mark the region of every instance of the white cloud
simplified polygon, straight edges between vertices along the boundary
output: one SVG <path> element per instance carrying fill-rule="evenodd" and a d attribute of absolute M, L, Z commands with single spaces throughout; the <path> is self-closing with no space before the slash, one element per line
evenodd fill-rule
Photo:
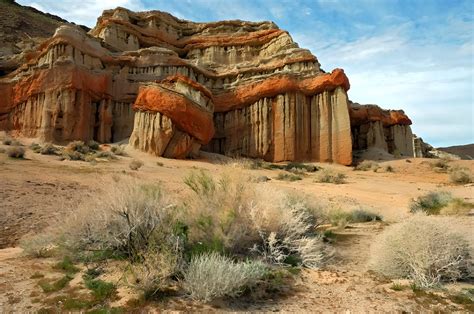
<path fill-rule="evenodd" d="M 48 13 L 60 16 L 60 17 L 72 22 L 90 27 L 95 26 L 97 19 L 102 13 L 104 10 L 116 8 L 117 6 L 125 7 L 131 10 L 143 10 L 144 8 L 140 0 L 79 0 L 81 1 L 65 0 L 60 1 L 54 0 L 42 0 L 40 4 L 36 2 L 32 2 L 27 0 L 17 0 L 19 4 L 31 6 Z"/>

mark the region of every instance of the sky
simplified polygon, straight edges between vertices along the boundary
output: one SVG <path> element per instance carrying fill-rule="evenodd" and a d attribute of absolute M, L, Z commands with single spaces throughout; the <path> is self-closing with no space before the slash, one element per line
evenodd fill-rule
<path fill-rule="evenodd" d="M 351 88 L 348 93 L 351 100 L 363 104 L 375 104 L 388 109 L 403 109 L 413 121 L 412 130 L 435 147 L 474 143 L 474 80 L 474 0 L 328 0 L 158 0 L 154 1 L 148 0 L 17 0 L 21 5 L 29 5 L 76 23 L 93 27 L 102 10 L 121 6 L 135 11 L 152 10 L 166 11 L 182 19 L 204 22 L 229 19 L 236 19 L 256 21 L 273 20 L 279 27 L 288 31 L 300 47 L 309 49 L 316 55 L 324 70 L 329 71 L 335 68 L 343 68 L 350 80 Z"/>

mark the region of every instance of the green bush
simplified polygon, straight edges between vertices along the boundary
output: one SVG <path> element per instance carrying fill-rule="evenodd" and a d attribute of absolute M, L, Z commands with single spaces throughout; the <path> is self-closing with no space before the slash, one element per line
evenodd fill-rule
<path fill-rule="evenodd" d="M 448 192 L 441 191 L 439 192 L 430 192 L 424 195 L 420 196 L 412 201 L 410 205 L 410 212 L 414 213 L 417 212 L 423 212 L 429 215 L 435 215 L 440 213 L 441 209 L 447 206 L 453 199 L 452 195 Z"/>

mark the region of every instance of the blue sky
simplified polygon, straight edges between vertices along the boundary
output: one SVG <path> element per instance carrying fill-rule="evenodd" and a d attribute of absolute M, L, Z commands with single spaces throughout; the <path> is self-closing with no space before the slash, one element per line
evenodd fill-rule
<path fill-rule="evenodd" d="M 324 70 L 329 71 L 336 67 L 343 68 L 351 81 L 350 99 L 357 102 L 377 104 L 384 108 L 403 109 L 413 119 L 413 131 L 434 146 L 474 143 L 474 111 L 473 107 L 474 89 L 474 22 L 474 1 L 438 0 L 261 0 L 243 0 L 239 1 L 207 0 L 154 1 L 148 0 L 31 0 L 19 0 L 21 4 L 30 5 L 74 22 L 92 27 L 103 9 L 123 6 L 133 10 L 159 10 L 166 11 L 180 18 L 196 21 L 212 21 L 225 19 L 260 20 L 272 20 L 281 28 L 289 31 L 295 41 L 302 47 L 310 49 L 318 58 Z"/>

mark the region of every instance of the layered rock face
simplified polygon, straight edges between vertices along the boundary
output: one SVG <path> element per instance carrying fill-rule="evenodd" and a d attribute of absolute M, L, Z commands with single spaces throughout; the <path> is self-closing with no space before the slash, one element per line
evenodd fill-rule
<path fill-rule="evenodd" d="M 228 155 L 260 158 L 270 161 L 304 160 L 334 162 L 350 165 L 352 158 L 352 144 L 357 148 L 379 145 L 390 151 L 409 151 L 405 141 L 409 134 L 408 120 L 395 123 L 374 119 L 371 114 L 363 117 L 349 103 L 347 96 L 349 81 L 340 68 L 328 73 L 322 70 L 318 61 L 308 50 L 299 48 L 286 31 L 280 30 L 273 22 L 259 22 L 226 21 L 211 23 L 195 23 L 177 19 L 169 14 L 157 11 L 135 13 L 122 8 L 103 12 L 96 26 L 87 34 L 81 29 L 71 26 L 61 26 L 36 52 L 29 55 L 26 63 L 16 70 L 0 79 L 0 127 L 18 134 L 61 143 L 79 139 L 103 142 L 119 141 L 130 137 L 130 144 L 136 148 L 159 156 L 182 158 L 195 154 L 201 149 Z"/>
<path fill-rule="evenodd" d="M 402 110 L 385 110 L 375 105 L 361 105 L 357 103 L 350 102 L 350 115 L 353 140 L 352 145 L 354 150 L 362 150 L 370 148 L 378 148 L 388 152 L 394 155 L 414 157 L 413 135 L 410 126 L 412 123 Z"/>

